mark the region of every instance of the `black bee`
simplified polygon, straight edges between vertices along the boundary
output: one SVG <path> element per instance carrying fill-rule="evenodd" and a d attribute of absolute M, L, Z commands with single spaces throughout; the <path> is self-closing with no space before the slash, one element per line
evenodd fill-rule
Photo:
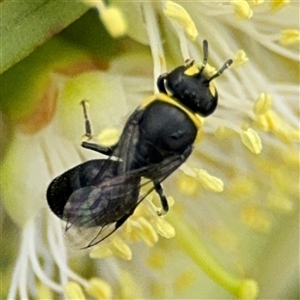
<path fill-rule="evenodd" d="M 88 234 L 90 240 L 85 247 L 90 247 L 102 241 L 120 227 L 134 212 L 139 203 L 153 190 L 159 195 L 162 207 L 159 215 L 165 214 L 169 209 L 167 200 L 162 188 L 161 183 L 185 161 L 191 153 L 201 125 L 200 116 L 205 117 L 213 113 L 217 106 L 218 96 L 212 80 L 221 75 L 231 64 L 233 60 L 229 60 L 212 76 L 208 76 L 204 70 L 208 57 L 208 43 L 204 39 L 203 44 L 204 59 L 201 66 L 196 65 L 193 60 L 186 60 L 185 64 L 176 68 L 171 72 L 160 75 L 157 80 L 157 86 L 160 93 L 151 96 L 134 111 L 126 123 L 118 143 L 110 147 L 105 147 L 91 142 L 92 137 L 91 126 L 87 114 L 85 101 L 82 102 L 84 111 L 86 134 L 87 141 L 82 142 L 83 147 L 107 155 L 109 159 L 98 159 L 85 162 L 71 169 L 54 179 L 49 186 L 47 192 L 47 198 L 50 209 L 61 219 L 66 221 L 66 232 L 74 230 L 74 234 Z M 142 176 L 153 183 L 152 187 L 144 194 L 140 195 L 141 180 Z"/>

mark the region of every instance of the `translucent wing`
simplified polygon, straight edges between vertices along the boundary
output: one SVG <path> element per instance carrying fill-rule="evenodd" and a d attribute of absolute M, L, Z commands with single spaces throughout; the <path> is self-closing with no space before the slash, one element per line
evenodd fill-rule
<path fill-rule="evenodd" d="M 67 171 L 61 175 L 55 178 L 50 184 L 47 190 L 47 198 L 48 204 L 51 209 L 58 217 L 62 218 L 64 208 L 72 193 L 79 189 L 83 187 L 94 186 L 103 181 L 107 178 L 111 178 L 115 173 L 120 163 L 116 161 L 99 159 L 100 160 L 92 160 L 81 164 Z"/>

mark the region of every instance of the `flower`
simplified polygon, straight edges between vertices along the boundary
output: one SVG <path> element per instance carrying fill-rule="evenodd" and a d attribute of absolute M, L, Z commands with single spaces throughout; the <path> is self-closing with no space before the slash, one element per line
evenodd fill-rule
<path fill-rule="evenodd" d="M 8 298 L 55 298 L 59 297 L 83 299 L 89 296 L 102 299 L 119 298 L 205 298 L 210 299 L 236 297 L 244 299 L 256 298 L 259 289 L 259 298 L 292 298 L 297 296 L 298 248 L 298 184 L 297 178 L 299 133 L 297 115 L 298 104 L 294 97 L 298 94 L 299 79 L 296 66 L 298 58 L 297 45 L 282 42 L 282 32 L 295 27 L 298 20 L 297 3 L 291 3 L 273 15 L 275 4 L 242 1 L 220 4 L 213 2 L 138 2 L 126 3 L 112 1 L 113 16 L 126 19 L 115 24 L 125 24 L 119 32 L 127 31 L 127 38 L 118 41 L 111 39 L 101 31 L 99 37 L 89 30 L 89 40 L 98 39 L 103 42 L 96 49 L 69 42 L 68 38 L 79 28 L 87 28 L 92 12 L 60 36 L 54 38 L 26 59 L 3 74 L 3 82 L 9 83 L 15 78 L 21 78 L 19 87 L 5 86 L 2 109 L 8 134 L 4 136 L 7 144 L 2 163 L 1 195 L 7 212 L 22 231 L 19 251 L 10 285 Z M 80 148 L 77 144 L 83 132 L 83 117 L 79 104 L 82 99 L 89 99 L 89 110 L 94 132 L 104 130 L 100 136 L 102 142 L 117 136 L 128 116 L 144 97 L 155 92 L 155 79 L 162 73 L 180 64 L 189 57 L 202 62 L 201 46 L 203 38 L 209 41 L 209 63 L 217 68 L 230 57 L 234 58 L 233 69 L 226 71 L 216 82 L 220 98 L 218 110 L 204 122 L 202 139 L 187 162 L 165 181 L 165 191 L 176 200 L 166 217 L 157 217 L 156 196 L 151 194 L 137 209 L 134 215 L 104 243 L 87 251 L 72 252 L 63 240 L 60 221 L 47 208 L 45 193 L 48 184 L 55 176 L 75 165 L 99 155 Z M 15 240 L 3 250 L 10 261 L 17 246 Z M 15 230 L 12 224 L 3 217 L 5 225 Z M 46 56 L 48 63 L 46 67 L 40 68 Z M 91 25 L 99 27 L 95 17 Z M 5 283 L 10 281 L 5 272 Z M 143 240 L 148 247 L 137 242 Z M 104 19 L 111 25 L 109 16 Z M 100 14 L 106 7 L 100 6 Z"/>

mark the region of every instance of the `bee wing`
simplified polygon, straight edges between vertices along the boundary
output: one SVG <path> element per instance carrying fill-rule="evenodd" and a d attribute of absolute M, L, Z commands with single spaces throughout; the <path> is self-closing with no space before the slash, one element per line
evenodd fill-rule
<path fill-rule="evenodd" d="M 62 214 L 60 218 L 66 222 L 65 230 L 67 238 L 74 246 L 84 248 L 89 247 L 98 243 L 103 240 L 111 234 L 124 223 L 127 218 L 131 215 L 136 207 L 139 196 L 141 175 L 140 177 L 140 170 L 134 170 L 134 171 L 122 174 L 99 182 L 94 186 L 88 186 L 77 189 L 70 195 L 65 204 Z M 115 162 L 119 164 L 122 162 Z"/>
<path fill-rule="evenodd" d="M 123 218 L 116 222 L 111 223 L 104 226 L 88 227 L 90 228 L 83 227 L 79 227 L 71 224 L 71 225 L 67 223 L 65 227 L 65 233 L 66 239 L 73 247 L 81 249 L 85 249 L 93 246 L 103 241 L 119 228 L 127 219 L 131 215 L 124 215 Z"/>
<path fill-rule="evenodd" d="M 124 214 L 120 220 L 113 222 L 103 226 L 87 227 L 89 228 L 83 227 L 79 227 L 75 225 L 68 223 L 66 224 L 64 229 L 65 231 L 65 235 L 67 242 L 75 248 L 84 249 L 91 247 L 101 242 L 107 238 L 113 233 L 129 218 L 131 214 Z"/>
<path fill-rule="evenodd" d="M 112 184 L 111 189 L 112 193 L 108 202 L 104 198 L 106 194 L 109 195 L 108 190 L 104 189 L 101 195 L 98 193 L 100 192 L 99 188 L 83 188 L 75 192 L 67 203 L 65 209 L 63 219 L 67 221 L 65 228 L 66 239 L 74 246 L 77 248 L 89 248 L 99 243 L 108 237 L 122 225 L 133 213 L 138 204 L 149 194 L 155 189 L 152 187 L 145 193 L 139 197 L 139 192 L 142 185 L 137 182 L 134 186 L 132 183 L 132 178 L 133 174 L 126 173 L 119 177 L 123 180 L 123 183 L 128 181 L 132 188 L 124 189 L 127 185 L 121 184 L 119 185 L 123 188 L 123 192 L 115 193 L 115 189 L 118 187 L 119 183 L 116 184 L 115 179 L 109 180 L 108 184 Z M 85 196 L 85 192 L 96 195 L 97 193 L 97 198 L 90 197 L 88 200 Z M 135 170 L 134 173 L 138 174 L 140 170 Z M 150 180 L 144 183 L 145 184 L 149 183 Z M 140 180 L 140 176 L 136 177 Z M 100 204 L 104 202 L 104 206 Z"/>
<path fill-rule="evenodd" d="M 91 160 L 74 167 L 73 168 L 58 176 L 51 182 L 47 190 L 47 198 L 48 204 L 50 208 L 58 217 L 62 218 L 64 208 L 68 200 L 72 193 L 79 189 L 83 187 L 97 185 L 97 184 L 113 174 L 118 166 L 119 162 L 111 160 L 109 161 L 101 159 L 96 160 Z"/>

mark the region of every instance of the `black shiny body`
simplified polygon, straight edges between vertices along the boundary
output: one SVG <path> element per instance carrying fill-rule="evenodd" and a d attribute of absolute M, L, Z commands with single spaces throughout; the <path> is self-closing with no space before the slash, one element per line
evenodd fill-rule
<path fill-rule="evenodd" d="M 110 147 L 105 147 L 92 142 L 91 125 L 86 112 L 86 101 L 82 102 L 84 112 L 86 132 L 85 136 L 87 140 L 82 142 L 82 147 L 108 155 L 107 159 L 92 160 L 79 165 L 67 171 L 53 180 L 50 184 L 47 191 L 47 199 L 49 206 L 53 213 L 66 222 L 66 233 L 77 238 L 88 232 L 84 247 L 90 247 L 102 241 L 120 227 L 133 212 L 137 206 L 150 192 L 154 191 L 158 194 L 161 201 L 162 209 L 158 214 L 164 214 L 169 210 L 168 203 L 160 183 L 179 167 L 191 154 L 201 123 L 197 115 L 207 116 L 213 112 L 217 104 L 218 99 L 216 90 L 210 85 L 210 81 L 219 75 L 231 64 L 231 60 L 227 61 L 217 73 L 211 77 L 205 75 L 204 68 L 207 60 L 208 50 L 207 42 L 203 41 L 203 47 L 204 53 L 203 66 L 199 68 L 190 60 L 186 61 L 185 65 L 175 68 L 170 74 L 162 74 L 157 80 L 157 86 L 160 92 L 150 97 L 132 113 L 125 125 L 118 143 Z M 143 177 L 154 185 L 144 194 L 140 195 L 141 179 Z"/>
<path fill-rule="evenodd" d="M 197 129 L 192 121 L 188 119 L 187 115 L 183 111 L 176 107 L 159 100 L 159 95 L 146 109 L 138 110 L 130 117 L 125 127 L 119 142 L 119 146 L 122 150 L 120 156 L 125 163 L 125 167 L 124 171 L 157 165 L 157 168 L 160 169 L 160 165 L 164 160 L 175 156 L 178 157 L 183 155 L 182 159 L 186 159 L 188 155 L 191 151 L 185 151 L 191 148 L 197 134 Z M 128 132 L 132 127 L 136 128 L 132 132 L 131 140 L 128 144 Z M 150 178 L 158 175 L 150 174 L 147 170 L 141 175 Z"/>

